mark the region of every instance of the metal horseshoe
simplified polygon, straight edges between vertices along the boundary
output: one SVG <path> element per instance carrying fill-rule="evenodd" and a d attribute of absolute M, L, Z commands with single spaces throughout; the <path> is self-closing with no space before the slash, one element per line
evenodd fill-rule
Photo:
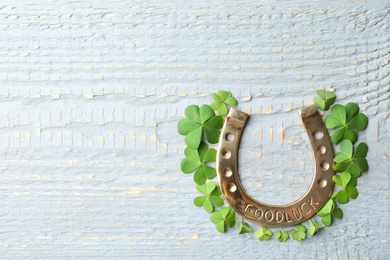
<path fill-rule="evenodd" d="M 217 167 L 218 179 L 222 193 L 227 203 L 240 215 L 246 219 L 258 225 L 272 227 L 284 227 L 298 224 L 308 219 L 312 216 L 326 203 L 330 196 L 333 189 L 334 184 L 332 179 L 334 172 L 332 165 L 334 156 L 334 151 L 322 119 L 317 109 L 314 105 L 310 105 L 299 110 L 299 114 L 308 135 L 314 156 L 315 166 L 314 176 L 307 192 L 299 199 L 289 204 L 283 205 L 270 205 L 259 202 L 250 197 L 245 191 L 242 186 L 239 179 L 237 162 L 238 154 L 239 141 L 247 119 L 249 115 L 233 108 L 231 108 L 225 121 L 221 133 L 217 151 Z M 234 140 L 229 140 L 228 135 L 234 137 Z"/>

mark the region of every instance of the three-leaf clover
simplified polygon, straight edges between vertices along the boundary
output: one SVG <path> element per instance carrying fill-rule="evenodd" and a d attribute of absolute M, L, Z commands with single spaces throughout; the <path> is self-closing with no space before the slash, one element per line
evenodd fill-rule
<path fill-rule="evenodd" d="M 313 102 L 316 104 L 319 109 L 326 111 L 334 104 L 336 95 L 333 92 L 321 90 L 317 90 L 316 93 L 321 97 L 316 96 L 313 98 Z"/>
<path fill-rule="evenodd" d="M 336 183 L 336 184 L 342 188 L 342 190 L 340 190 L 331 197 L 333 198 L 337 198 L 337 200 L 340 204 L 344 204 L 348 202 L 348 196 L 352 199 L 356 199 L 358 195 L 358 191 L 356 188 L 357 180 L 354 176 L 353 178 L 350 173 L 346 172 L 345 172 L 340 175 L 335 175 L 334 174 L 333 179 Z"/>
<path fill-rule="evenodd" d="M 291 235 L 294 240 L 300 241 L 304 239 L 305 239 L 306 235 L 306 230 L 307 230 L 306 226 L 305 226 L 301 224 L 297 224 L 299 225 L 295 225 L 295 229 L 291 229 L 290 232 Z"/>
<path fill-rule="evenodd" d="M 359 177 L 362 172 L 368 172 L 368 164 L 366 158 L 365 158 L 367 154 L 368 148 L 367 144 L 363 142 L 358 145 L 354 154 L 353 149 L 353 145 L 351 141 L 347 140 L 343 140 L 340 145 L 340 152 L 337 153 L 334 160 L 338 164 L 334 165 L 334 170 L 337 172 L 342 172 L 346 171 L 355 177 Z"/>
<path fill-rule="evenodd" d="M 244 223 L 241 221 L 239 221 L 237 225 L 238 229 L 238 234 L 241 234 L 249 232 L 253 232 L 253 230 L 249 227 L 248 223 L 244 222 Z"/>
<path fill-rule="evenodd" d="M 213 203 L 218 207 L 222 206 L 223 202 L 223 200 L 220 196 L 221 192 L 219 187 L 218 187 L 213 181 L 206 184 L 196 186 L 196 189 L 203 194 L 207 195 L 205 196 L 199 196 L 194 199 L 193 202 L 195 206 L 199 207 L 203 206 L 203 207 L 206 211 L 210 213 L 212 212 L 214 208 L 212 203 Z"/>
<path fill-rule="evenodd" d="M 368 120 L 367 116 L 362 113 L 359 113 L 359 106 L 355 103 L 349 103 L 345 106 L 338 104 L 331 107 L 330 114 L 326 116 L 325 121 L 325 125 L 328 129 L 339 128 L 331 134 L 331 141 L 336 144 L 340 142 L 343 139 L 349 139 L 353 143 L 355 143 L 357 139 L 357 134 L 352 128 L 359 130 L 364 130 L 368 124 Z"/>
<path fill-rule="evenodd" d="M 232 95 L 230 91 L 219 90 L 218 93 L 219 94 L 215 93 L 212 96 L 215 101 L 214 100 L 211 104 L 211 108 L 215 110 L 217 110 L 218 114 L 222 116 L 226 115 L 228 111 L 226 104 L 232 105 L 233 106 L 237 104 L 236 98 L 232 97 Z"/>
<path fill-rule="evenodd" d="M 332 215 L 340 219 L 343 217 L 343 213 L 341 209 L 339 208 L 337 208 L 337 206 L 333 199 L 331 197 L 326 203 L 318 212 L 317 215 L 321 217 L 322 217 L 321 221 L 325 226 L 329 226 L 331 224 L 332 220 Z"/>
<path fill-rule="evenodd" d="M 219 137 L 220 133 L 219 129 L 220 129 L 223 123 L 223 118 L 220 116 L 216 116 L 213 110 L 210 106 L 206 105 L 202 105 L 200 108 L 196 105 L 191 105 L 186 108 L 184 113 L 186 117 L 179 120 L 177 127 L 178 133 L 185 136 L 185 142 L 187 146 L 193 149 L 198 149 L 204 133 L 208 142 L 213 144 L 218 142 Z"/>
<path fill-rule="evenodd" d="M 270 240 L 270 236 L 272 235 L 272 231 L 268 229 L 265 227 L 260 227 L 256 233 L 255 232 L 255 236 L 260 240 L 258 241 L 265 241 L 263 240 L 267 241 Z"/>
<path fill-rule="evenodd" d="M 313 222 L 311 220 L 307 221 L 309 222 L 309 233 L 312 237 L 319 229 L 323 228 L 323 226 L 317 223 L 317 222 L 313 217 Z M 314 222 L 314 225 L 313 223 Z"/>
<path fill-rule="evenodd" d="M 181 162 L 181 171 L 184 173 L 190 173 L 196 170 L 194 175 L 194 179 L 195 183 L 201 185 L 205 183 L 206 179 L 212 179 L 216 177 L 216 168 L 205 165 L 206 161 L 207 162 L 215 161 L 216 157 L 216 150 L 213 148 L 209 148 L 206 142 L 201 142 L 199 148 L 194 150 L 186 146 L 184 153 L 186 157 Z"/>
<path fill-rule="evenodd" d="M 224 233 L 225 231 L 225 222 L 231 229 L 234 225 L 235 221 L 235 213 L 233 209 L 231 212 L 230 211 L 230 207 L 224 207 L 219 210 L 215 211 L 210 215 L 210 219 L 216 226 L 216 228 L 219 232 Z"/>
<path fill-rule="evenodd" d="M 287 239 L 288 241 L 289 235 L 288 233 L 287 230 L 284 230 L 283 233 L 281 231 L 277 230 L 275 233 L 275 238 L 279 240 L 281 242 L 285 242 Z"/>

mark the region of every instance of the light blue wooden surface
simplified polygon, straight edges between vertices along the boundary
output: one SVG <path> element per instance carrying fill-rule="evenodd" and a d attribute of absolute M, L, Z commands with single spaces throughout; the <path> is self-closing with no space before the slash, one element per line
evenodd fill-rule
<path fill-rule="evenodd" d="M 6 1 L 0 3 L 0 203 L 2 210 L 0 217 L 0 254 L 2 259 L 141 259 L 221 259 L 389 259 L 389 129 L 389 91 L 390 1 L 211 1 L 137 1 Z M 359 135 L 359 140 L 368 142 L 370 171 L 358 180 L 360 196 L 342 207 L 345 216 L 315 236 L 300 242 L 290 240 L 282 244 L 275 240 L 260 242 L 252 235 L 237 235 L 236 227 L 224 234 L 217 233 L 204 210 L 195 207 L 191 202 L 197 195 L 191 176 L 180 173 L 180 161 L 183 157 L 184 139 L 176 133 L 176 125 L 187 105 L 212 102 L 210 94 L 221 89 L 230 90 L 239 102 L 238 108 L 251 114 L 244 133 L 239 161 L 242 181 L 249 194 L 263 202 L 283 204 L 298 198 L 307 190 L 311 179 L 313 164 L 308 142 L 296 110 L 309 103 L 318 88 L 335 89 L 339 103 L 357 102 L 369 118 L 369 127 Z"/>

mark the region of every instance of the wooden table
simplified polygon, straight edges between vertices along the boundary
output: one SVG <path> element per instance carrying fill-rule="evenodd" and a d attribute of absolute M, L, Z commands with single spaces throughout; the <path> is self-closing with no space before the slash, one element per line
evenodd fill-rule
<path fill-rule="evenodd" d="M 221 259 L 389 259 L 389 207 L 389 94 L 390 1 L 256 1 L 186 1 L 182 0 L 162 1 L 67 1 L 4 1 L 0 5 L 0 198 L 2 213 L 0 217 L 0 254 L 2 259 L 30 258 L 35 259 Z M 338 97 L 337 103 L 357 102 L 369 119 L 368 128 L 359 134 L 359 141 L 368 142 L 370 171 L 358 180 L 359 198 L 342 206 L 344 217 L 303 242 L 290 240 L 282 244 L 274 238 L 267 242 L 259 242 L 254 235 L 237 235 L 236 227 L 224 234 L 217 232 L 204 209 L 195 207 L 191 202 L 197 195 L 191 175 L 180 173 L 180 162 L 183 157 L 184 138 L 177 133 L 176 126 L 187 105 L 210 103 L 212 93 L 221 89 L 230 90 L 238 101 L 238 108 L 251 114 L 240 147 L 240 175 L 245 188 L 254 198 L 268 203 L 283 204 L 299 198 L 308 188 L 313 173 L 313 161 L 307 137 L 296 110 L 310 103 L 318 88 L 333 89 Z"/>

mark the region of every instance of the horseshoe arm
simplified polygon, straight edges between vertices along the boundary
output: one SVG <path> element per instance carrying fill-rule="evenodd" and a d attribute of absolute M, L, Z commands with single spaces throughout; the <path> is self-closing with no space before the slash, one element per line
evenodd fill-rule
<path fill-rule="evenodd" d="M 239 143 L 248 115 L 238 110 L 231 108 L 223 126 L 217 150 L 217 167 L 218 179 L 222 193 L 227 203 L 240 215 L 246 219 L 254 223 L 262 226 L 277 227 L 284 227 L 298 224 L 308 219 L 312 216 L 326 203 L 330 196 L 334 185 L 332 179 L 334 172 L 332 165 L 334 156 L 334 151 L 322 119 L 317 109 L 314 105 L 310 105 L 299 110 L 299 114 L 308 135 L 314 157 L 315 167 L 314 176 L 307 192 L 299 199 L 289 204 L 283 205 L 270 205 L 256 201 L 246 193 L 241 184 L 238 173 L 238 167 L 237 163 Z"/>

